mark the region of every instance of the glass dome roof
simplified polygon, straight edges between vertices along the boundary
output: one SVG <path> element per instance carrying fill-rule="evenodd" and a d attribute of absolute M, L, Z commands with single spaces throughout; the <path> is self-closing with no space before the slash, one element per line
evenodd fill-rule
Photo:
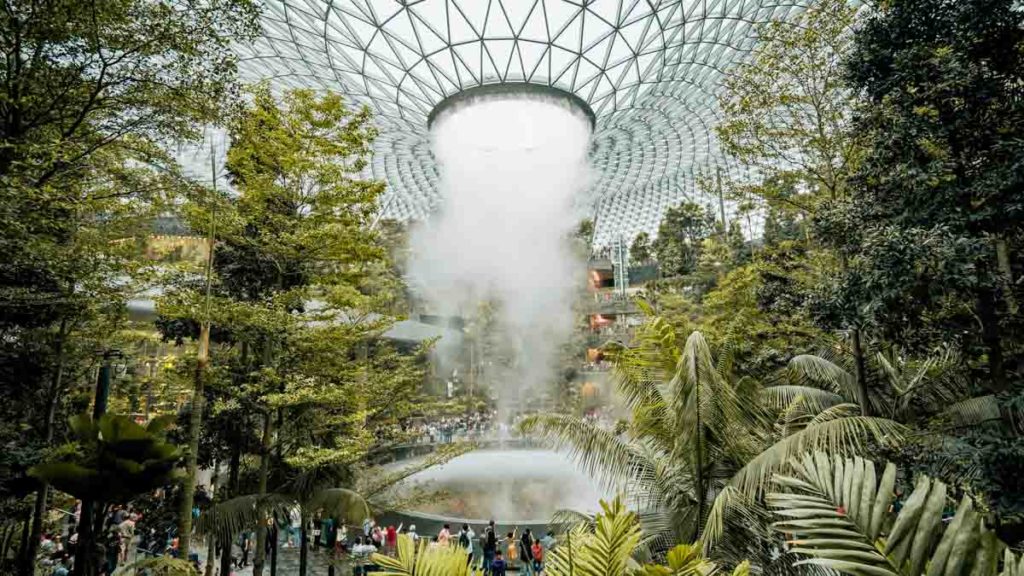
<path fill-rule="evenodd" d="M 575 95 L 587 103 L 597 118 L 591 155 L 596 175 L 592 184 L 596 225 L 595 246 L 604 246 L 622 236 L 627 242 L 639 231 L 655 232 L 664 209 L 696 194 L 694 181 L 697 170 L 720 163 L 712 130 L 716 116 L 716 93 L 723 73 L 751 47 L 754 23 L 781 18 L 802 7 L 799 0 L 388 0 L 264 0 L 264 33 L 258 42 L 237 48 L 246 80 L 268 79 L 282 87 L 309 87 L 335 90 L 374 110 L 380 130 L 371 172 L 389 184 L 381 209 L 385 217 L 405 219 L 424 217 L 439 202 L 437 170 L 429 148 L 428 115 L 440 101 L 469 88 L 489 84 L 527 83 L 550 86 Z"/>

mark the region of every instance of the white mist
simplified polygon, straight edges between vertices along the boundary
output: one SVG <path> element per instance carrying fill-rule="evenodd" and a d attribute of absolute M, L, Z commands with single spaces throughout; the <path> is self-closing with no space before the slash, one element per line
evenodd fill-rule
<path fill-rule="evenodd" d="M 466 101 L 440 113 L 432 125 L 433 150 L 440 167 L 443 204 L 432 220 L 414 231 L 412 246 L 415 251 L 410 271 L 414 285 L 441 315 L 471 315 L 480 301 L 490 300 L 498 303 L 499 322 L 514 347 L 516 356 L 512 371 L 499 384 L 499 408 L 507 408 L 522 390 L 535 389 L 551 381 L 558 349 L 573 328 L 572 301 L 580 283 L 582 269 L 567 238 L 580 219 L 576 201 L 588 182 L 587 152 L 591 131 L 588 117 L 559 98 L 531 96 L 486 96 Z"/>

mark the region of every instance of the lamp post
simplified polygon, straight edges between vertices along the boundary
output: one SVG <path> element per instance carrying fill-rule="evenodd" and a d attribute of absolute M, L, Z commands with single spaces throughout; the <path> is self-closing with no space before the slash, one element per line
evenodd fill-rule
<path fill-rule="evenodd" d="M 122 352 L 115 349 L 107 349 L 102 354 L 102 361 L 97 380 L 94 401 L 93 413 L 92 416 L 95 423 L 106 413 L 109 400 L 111 382 L 113 370 L 113 358 L 123 358 Z"/>
<path fill-rule="evenodd" d="M 94 522 L 95 502 L 89 498 L 83 498 L 81 504 L 80 518 L 78 524 L 79 544 L 77 548 L 74 566 L 74 576 L 89 576 L 95 567 L 95 560 L 92 548 L 95 529 Z M 97 379 L 92 417 L 94 424 L 98 425 L 100 418 L 106 413 L 110 392 L 110 388 L 113 370 L 113 359 L 124 357 L 119 350 L 107 349 L 102 352 L 102 360 Z"/>

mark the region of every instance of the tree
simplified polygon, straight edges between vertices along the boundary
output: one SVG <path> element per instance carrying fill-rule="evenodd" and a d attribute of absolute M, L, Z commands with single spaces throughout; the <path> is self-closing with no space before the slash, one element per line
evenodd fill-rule
<path fill-rule="evenodd" d="M 232 401 L 254 415 L 260 424 L 261 445 L 255 495 L 259 503 L 270 493 L 313 493 L 289 489 L 290 478 L 317 478 L 317 489 L 344 486 L 351 476 L 351 467 L 360 462 L 406 404 L 390 398 L 410 398 L 423 379 L 423 354 L 401 355 L 377 341 L 391 319 L 374 314 L 381 274 L 390 274 L 385 251 L 372 225 L 382 183 L 360 179 L 375 132 L 368 109 L 348 109 L 340 96 L 300 90 L 285 93 L 280 101 L 264 85 L 253 90 L 252 101 L 229 122 L 232 145 L 227 154 L 227 167 L 238 196 L 198 199 L 185 207 L 190 221 L 200 225 L 216 217 L 217 226 L 210 320 L 215 344 L 233 350 L 237 389 Z M 168 334 L 196 337 L 196 320 L 205 314 L 203 290 L 186 276 L 160 305 Z M 263 570 L 266 533 L 264 521 L 257 526 L 256 571 Z"/>
<path fill-rule="evenodd" d="M 849 130 L 853 114 L 852 95 L 843 81 L 841 63 L 849 48 L 852 28 L 856 21 L 857 8 L 841 0 L 828 0 L 814 5 L 792 21 L 770 22 L 759 27 L 759 41 L 750 60 L 726 80 L 720 103 L 724 120 L 715 128 L 724 149 L 764 180 L 760 185 L 746 186 L 747 191 L 760 196 L 771 208 L 792 211 L 803 217 L 818 217 L 824 202 L 840 202 L 850 197 L 849 179 L 858 168 L 863 154 L 862 144 Z M 867 396 L 862 337 L 863 319 L 856 307 L 850 307 L 852 312 L 825 326 L 850 330 L 858 385 L 862 388 L 861 397 Z M 818 234 L 818 242 L 834 249 L 832 234 Z M 845 270 L 848 266 L 846 253 L 836 249 L 839 269 Z"/>
<path fill-rule="evenodd" d="M 723 118 L 715 129 L 725 152 L 753 170 L 766 185 L 756 189 L 770 205 L 810 216 L 823 200 L 848 196 L 847 177 L 856 169 L 862 152 L 858 142 L 849 136 L 848 129 L 852 116 L 851 95 L 842 82 L 841 61 L 847 50 L 857 9 L 842 0 L 827 0 L 813 5 L 793 19 L 768 22 L 758 27 L 758 41 L 749 60 L 740 64 L 725 80 L 720 103 Z M 796 184 L 797 195 L 789 193 L 794 187 L 771 185 L 783 182 Z"/>
<path fill-rule="evenodd" d="M 866 20 L 846 63 L 847 79 L 860 98 L 855 131 L 867 148 L 853 182 L 856 194 L 849 202 L 835 202 L 820 227 L 848 257 L 851 266 L 822 298 L 842 315 L 855 308 L 869 311 L 872 326 L 881 336 L 920 350 L 956 338 L 967 357 L 986 369 L 982 380 L 995 392 L 1010 388 L 1009 372 L 1019 353 L 1018 291 L 1013 274 L 1021 266 L 1018 247 L 1024 198 L 1021 194 L 1022 123 L 1024 112 L 1016 86 L 1024 74 L 1022 18 L 1013 1 L 972 1 L 960 3 L 922 0 L 888 3 Z"/>
<path fill-rule="evenodd" d="M 796 565 L 819 565 L 842 573 L 917 576 L 924 574 L 968 574 L 982 576 L 1017 576 L 1024 568 L 1024 561 L 1001 542 L 983 520 L 983 513 L 976 509 L 969 496 L 963 496 L 949 524 L 943 514 L 950 496 L 946 485 L 923 475 L 918 478 L 912 492 L 897 513 L 893 507 L 897 472 L 895 464 L 887 464 L 879 477 L 874 462 L 858 458 L 843 458 L 823 452 L 811 452 L 793 460 L 790 473 L 776 475 L 775 484 L 782 490 L 767 497 L 780 521 L 774 525 L 777 530 L 791 535 L 791 554 L 810 556 Z"/>
<path fill-rule="evenodd" d="M 711 209 L 691 201 L 686 201 L 679 205 L 668 209 L 665 213 L 658 229 L 658 235 L 653 244 L 653 249 L 658 261 L 663 276 L 684 276 L 693 272 L 696 268 L 701 250 L 701 244 L 714 230 L 715 217 Z"/>
<path fill-rule="evenodd" d="M 629 251 L 630 260 L 637 264 L 641 264 L 649 262 L 652 257 L 652 248 L 650 238 L 647 232 L 639 232 L 634 238 L 630 246 Z"/>
<path fill-rule="evenodd" d="M 891 420 L 833 412 L 802 428 L 787 430 L 775 422 L 790 407 L 788 401 L 776 407 L 755 380 L 735 376 L 727 348 L 715 359 L 701 332 L 694 332 L 683 340 L 669 322 L 653 315 L 638 332 L 634 348 L 617 348 L 608 351 L 614 362 L 617 389 L 631 411 L 631 419 L 618 431 L 607 430 L 585 419 L 555 413 L 528 417 L 521 425 L 525 432 L 535 432 L 555 443 L 571 447 L 579 465 L 589 474 L 630 491 L 626 495 L 640 504 L 647 544 L 657 553 L 663 553 L 677 543 L 701 540 L 702 545 L 735 563 L 752 557 L 769 564 L 762 545 L 772 538 L 759 527 L 755 502 L 777 470 L 791 458 L 812 446 L 848 451 L 860 450 L 870 441 L 891 445 L 902 436 L 902 427 Z"/>
<path fill-rule="evenodd" d="M 0 66 L 3 87 L 0 98 L 0 247 L 6 256 L 0 270 L 0 305 L 5 343 L 14 351 L 40 339 L 50 342 L 40 358 L 35 382 L 20 380 L 18 385 L 44 392 L 21 412 L 42 447 L 52 443 L 67 388 L 81 365 L 73 355 L 80 330 L 101 312 L 116 311 L 132 282 L 115 283 L 110 280 L 132 275 L 129 254 L 139 251 L 131 239 L 145 237 L 145 221 L 181 183 L 175 164 L 163 146 L 197 136 L 200 125 L 216 121 L 236 90 L 233 39 L 245 41 L 257 31 L 256 7 L 246 0 L 217 0 L 202 3 L 129 1 L 106 3 L 65 0 L 45 3 L 11 3 L 0 14 L 0 42 L 7 57 Z M 48 496 L 45 485 L 37 491 L 30 545 L 21 564 L 21 573 L 30 573 Z M 105 311 L 96 305 L 99 301 L 113 304 Z"/>

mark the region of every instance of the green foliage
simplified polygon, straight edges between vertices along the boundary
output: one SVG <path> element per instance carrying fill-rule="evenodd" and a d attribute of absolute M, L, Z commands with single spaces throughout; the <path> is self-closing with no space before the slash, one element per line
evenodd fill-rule
<path fill-rule="evenodd" d="M 856 8 L 843 0 L 828 0 L 815 3 L 795 18 L 765 23 L 758 28 L 759 39 L 748 61 L 740 64 L 724 81 L 725 88 L 719 100 L 724 119 L 715 128 L 725 152 L 755 170 L 764 183 L 746 190 L 759 196 L 774 208 L 808 215 L 814 213 L 823 199 L 844 197 L 846 193 L 845 179 L 857 166 L 861 153 L 859 145 L 849 137 L 847 128 L 852 116 L 849 93 L 841 81 L 840 60 L 848 50 L 851 28 L 855 22 Z"/>
<path fill-rule="evenodd" d="M 135 423 L 129 416 L 106 414 L 97 422 L 87 415 L 74 416 L 69 424 L 76 441 L 59 449 L 53 459 L 35 466 L 29 471 L 32 476 L 48 482 L 58 489 L 79 498 L 108 503 L 124 503 L 136 495 L 169 484 L 174 476 L 174 467 L 180 455 L 176 447 L 163 440 L 163 430 L 170 422 L 171 418 L 156 418 L 145 427 Z"/>
<path fill-rule="evenodd" d="M 823 566 L 847 574 L 917 576 L 921 574 L 1018 575 L 1024 567 L 1023 560 L 1006 548 L 987 525 L 969 497 L 964 496 L 950 522 L 946 525 L 944 515 L 949 496 L 946 485 L 925 476 L 919 476 L 912 491 L 897 514 L 893 510 L 897 470 L 890 462 L 878 478 L 874 462 L 857 458 L 843 458 L 816 451 L 792 460 L 792 475 L 776 475 L 775 484 L 785 491 L 768 494 L 768 502 L 782 519 L 774 526 L 791 537 L 792 553 L 811 557 L 797 563 Z"/>
<path fill-rule="evenodd" d="M 191 562 L 183 559 L 179 559 L 168 556 L 161 556 L 159 557 L 147 558 L 119 567 L 114 575 L 145 574 L 153 576 L 199 576 Z"/>
<path fill-rule="evenodd" d="M 606 351 L 615 364 L 616 387 L 632 414 L 620 433 L 573 416 L 548 414 L 528 417 L 521 425 L 525 432 L 534 432 L 567 448 L 585 472 L 612 485 L 628 488 L 631 500 L 641 503 L 647 545 L 657 554 L 676 544 L 701 539 L 703 546 L 734 562 L 757 555 L 759 561 L 770 562 L 762 554 L 773 538 L 759 525 L 756 498 L 765 491 L 773 473 L 784 467 L 790 458 L 809 449 L 826 449 L 845 454 L 863 451 L 869 443 L 892 445 L 902 437 L 903 428 L 891 420 L 846 413 L 828 413 L 798 429 L 775 425 L 779 412 L 786 412 L 797 399 L 788 399 L 778 411 L 762 395 L 763 388 L 753 379 L 735 377 L 729 348 L 722 349 L 716 359 L 701 332 L 693 332 L 683 341 L 676 326 L 654 315 L 638 331 L 634 348 L 617 347 Z"/>
<path fill-rule="evenodd" d="M 691 201 L 687 201 L 666 211 L 659 226 L 657 239 L 653 243 L 653 251 L 657 258 L 662 275 L 667 277 L 687 275 L 695 271 L 701 251 L 702 243 L 714 230 L 715 217 L 710 208 Z"/>
<path fill-rule="evenodd" d="M 545 572 L 555 576 L 598 576 L 627 573 L 628 569 L 636 564 L 632 560 L 632 554 L 641 542 L 641 533 L 640 524 L 636 514 L 628 510 L 620 498 L 616 498 L 610 503 L 600 501 L 602 511 L 597 514 L 592 525 L 580 525 L 573 529 L 566 539 L 547 555 L 545 562 Z"/>
<path fill-rule="evenodd" d="M 785 242 L 765 249 L 757 261 L 735 267 L 723 274 L 715 287 L 699 298 L 689 294 L 669 293 L 659 294 L 658 313 L 675 326 L 680 337 L 693 330 L 700 330 L 715 347 L 729 347 L 738 372 L 762 378 L 767 377 L 786 364 L 791 357 L 817 347 L 828 338 L 814 324 L 806 310 L 806 295 L 818 280 L 818 256 L 809 253 L 799 242 Z"/>
<path fill-rule="evenodd" d="M 681 544 L 671 549 L 666 556 L 666 565 L 649 564 L 634 572 L 634 576 L 708 576 L 716 574 L 723 574 L 714 563 L 704 558 L 700 545 L 693 545 Z M 743 561 L 731 572 L 731 576 L 750 576 L 750 562 Z"/>
<path fill-rule="evenodd" d="M 635 264 L 642 264 L 651 260 L 653 255 L 653 250 L 648 232 L 640 232 L 634 238 L 629 249 L 629 257 L 631 262 Z"/>
<path fill-rule="evenodd" d="M 418 548 L 411 537 L 401 533 L 398 537 L 397 557 L 393 557 L 374 553 L 371 560 L 384 569 L 379 573 L 385 576 L 478 576 L 484 572 L 473 569 L 470 565 L 466 550 L 459 546 L 442 547 L 430 545 L 427 539 L 420 540 Z"/>
<path fill-rule="evenodd" d="M 866 153 L 851 183 L 856 194 L 847 202 L 833 204 L 816 225 L 820 235 L 848 257 L 850 269 L 824 290 L 820 299 L 825 317 L 832 320 L 860 312 L 879 336 L 919 352 L 944 344 L 957 344 L 992 391 L 1009 388 L 1009 371 L 1020 353 L 1018 307 L 1021 287 L 1012 279 L 1020 266 L 1021 211 L 1024 207 L 1019 172 L 1024 112 L 1016 87 L 1024 74 L 1022 16 L 1014 2 L 915 0 L 887 3 L 865 21 L 846 63 L 846 77 L 860 96 L 855 136 L 866 144 Z"/>

